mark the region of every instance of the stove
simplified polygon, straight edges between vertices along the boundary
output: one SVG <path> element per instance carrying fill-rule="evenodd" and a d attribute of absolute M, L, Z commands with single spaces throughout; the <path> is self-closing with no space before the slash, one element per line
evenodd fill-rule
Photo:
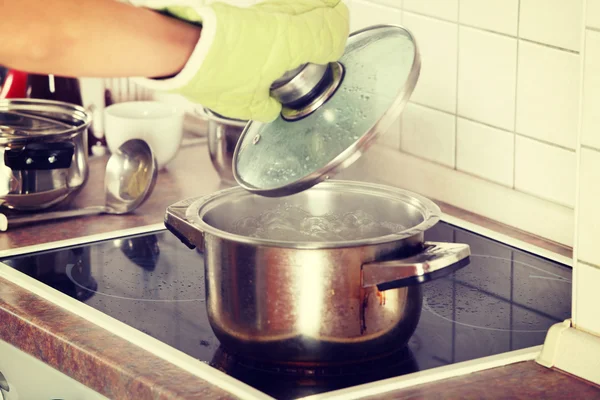
<path fill-rule="evenodd" d="M 204 300 L 205 286 L 202 254 L 185 246 L 172 234 L 166 230 L 7 258 L 0 261 L 118 320 L 202 361 L 278 399 L 295 398 L 344 388 L 543 344 L 548 327 L 571 317 L 571 267 L 501 243 L 442 221 L 426 233 L 426 240 L 467 243 L 471 246 L 471 264 L 445 278 L 423 284 L 424 301 L 419 325 L 407 346 L 389 352 L 385 356 L 356 363 L 324 366 L 298 365 L 270 365 L 259 360 L 246 360 L 227 353 L 213 333 L 209 324 Z"/>

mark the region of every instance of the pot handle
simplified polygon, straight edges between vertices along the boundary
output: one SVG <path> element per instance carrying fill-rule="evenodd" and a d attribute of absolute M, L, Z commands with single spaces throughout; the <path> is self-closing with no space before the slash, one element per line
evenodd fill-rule
<path fill-rule="evenodd" d="M 204 236 L 202 232 L 190 222 L 187 220 L 187 209 L 194 203 L 196 199 L 187 199 L 174 204 L 167 208 L 164 220 L 165 227 L 189 248 L 193 250 L 196 248 L 203 253 L 204 250 Z"/>
<path fill-rule="evenodd" d="M 416 255 L 404 259 L 388 261 L 365 263 L 362 267 L 362 284 L 364 288 L 375 286 L 381 291 L 399 288 L 423 283 L 446 276 L 468 265 L 470 261 L 470 246 L 466 244 L 455 243 L 425 242 L 423 251 Z"/>
<path fill-rule="evenodd" d="M 15 171 L 38 170 L 44 170 L 63 169 L 70 168 L 75 150 L 75 145 L 71 142 L 49 142 L 47 143 L 31 143 L 22 148 L 7 148 L 4 153 L 4 161 L 5 165 Z"/>

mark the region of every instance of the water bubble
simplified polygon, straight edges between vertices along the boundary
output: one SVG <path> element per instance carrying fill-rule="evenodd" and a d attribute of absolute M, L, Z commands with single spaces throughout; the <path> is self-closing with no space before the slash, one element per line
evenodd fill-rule
<path fill-rule="evenodd" d="M 297 241 L 334 241 L 363 239 L 382 236 L 405 230 L 404 226 L 386 221 L 378 221 L 372 216 L 361 210 L 341 214 L 331 213 L 324 215 L 313 215 L 299 207 L 284 205 L 265 212 L 255 217 L 246 217 L 234 223 L 234 233 L 259 238 L 276 240 Z"/>

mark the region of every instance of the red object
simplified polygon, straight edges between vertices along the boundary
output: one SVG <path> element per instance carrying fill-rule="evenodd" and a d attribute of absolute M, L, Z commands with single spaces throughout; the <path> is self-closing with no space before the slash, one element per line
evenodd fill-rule
<path fill-rule="evenodd" d="M 9 70 L 6 76 L 4 83 L 0 88 L 0 99 L 17 98 L 27 98 L 27 87 L 28 75 L 27 73 L 15 70 Z"/>

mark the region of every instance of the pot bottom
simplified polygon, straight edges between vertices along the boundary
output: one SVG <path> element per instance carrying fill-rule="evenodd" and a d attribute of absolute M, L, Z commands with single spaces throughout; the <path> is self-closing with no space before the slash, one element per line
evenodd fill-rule
<path fill-rule="evenodd" d="M 274 364 L 267 362 L 231 355 L 221 346 L 209 364 L 235 378 L 248 382 L 253 386 L 278 399 L 294 399 L 328 391 L 341 389 L 359 384 L 366 383 L 417 372 L 419 368 L 418 364 L 408 346 L 404 346 L 389 353 L 368 359 L 356 360 L 350 363 L 338 363 L 334 365 L 310 365 L 303 363 Z"/>
<path fill-rule="evenodd" d="M 327 372 L 338 371 L 333 374 L 338 375 L 344 371 L 351 371 L 369 365 L 374 365 L 383 360 L 388 360 L 396 356 L 407 349 L 407 343 L 402 346 L 394 349 L 387 352 L 374 355 L 366 355 L 361 358 L 334 361 L 296 361 L 274 360 L 266 360 L 228 352 L 225 348 L 221 347 L 221 351 L 229 358 L 235 359 L 236 363 L 254 368 L 277 371 L 278 370 L 287 369 L 289 373 L 297 369 L 300 374 L 304 370 L 320 369 L 322 375 L 328 375 Z"/>
<path fill-rule="evenodd" d="M 212 329 L 224 349 L 231 355 L 249 360 L 253 360 L 273 364 L 311 367 L 316 366 L 334 366 L 334 367 L 378 359 L 387 355 L 396 353 L 405 347 L 415 331 L 420 319 L 422 304 L 422 299 L 419 291 L 419 295 L 414 297 L 414 300 L 407 305 L 405 318 L 398 322 L 395 327 L 377 336 L 352 338 L 356 341 L 340 338 L 340 342 L 335 342 L 298 335 L 289 338 L 265 341 L 253 340 L 242 340 L 226 333 L 215 324 L 211 323 Z"/>

